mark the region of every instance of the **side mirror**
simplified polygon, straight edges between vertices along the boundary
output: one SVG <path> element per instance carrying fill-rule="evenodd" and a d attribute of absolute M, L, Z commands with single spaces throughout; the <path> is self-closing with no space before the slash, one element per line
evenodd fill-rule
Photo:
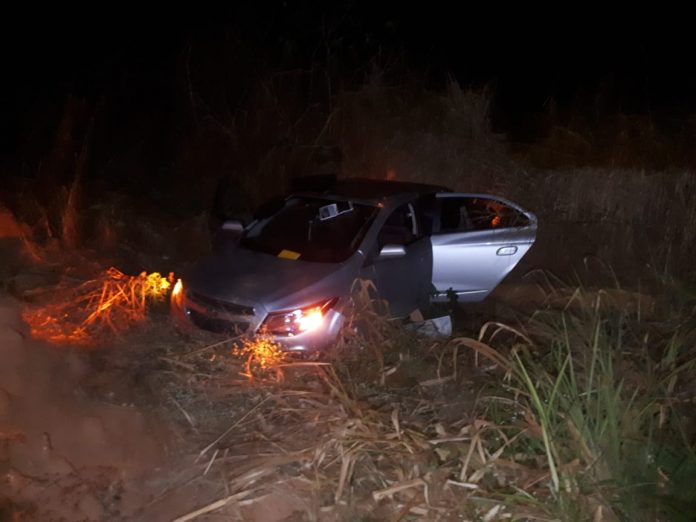
<path fill-rule="evenodd" d="M 212 244 L 212 249 L 214 254 L 219 254 L 224 253 L 229 246 L 238 242 L 244 230 L 244 226 L 242 222 L 238 220 L 225 220 L 216 232 L 214 231 L 211 238 Z"/>
<path fill-rule="evenodd" d="M 398 258 L 402 257 L 406 255 L 405 247 L 402 245 L 388 244 L 383 246 L 379 253 L 378 259 L 391 259 Z"/>
<path fill-rule="evenodd" d="M 225 220 L 222 225 L 221 231 L 228 233 L 235 234 L 241 234 L 244 229 L 242 222 L 238 220 Z"/>

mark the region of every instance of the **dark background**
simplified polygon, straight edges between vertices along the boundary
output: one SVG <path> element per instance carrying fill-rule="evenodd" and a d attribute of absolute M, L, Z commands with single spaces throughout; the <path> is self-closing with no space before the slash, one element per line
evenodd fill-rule
<path fill-rule="evenodd" d="M 434 89 L 450 77 L 467 86 L 487 85 L 493 90 L 495 127 L 520 139 L 534 138 L 525 122 L 528 113 L 544 111 L 552 100 L 561 111 L 581 107 L 608 112 L 647 113 L 676 126 L 696 109 L 692 35 L 680 25 L 687 20 L 676 11 L 663 21 L 657 13 L 646 12 L 641 18 L 591 9 L 587 4 L 564 13 L 540 12 L 511 12 L 503 4 L 481 13 L 467 7 L 433 3 L 372 5 L 353 1 L 334 6 L 292 1 L 219 8 L 167 7 L 142 9 L 118 4 L 97 8 L 64 8 L 36 6 L 3 17 L 2 154 L 11 156 L 33 131 L 25 126 L 31 112 L 46 112 L 45 122 L 67 94 L 94 99 L 107 96 L 128 98 L 125 113 L 156 112 L 164 121 L 171 100 L 177 62 L 184 54 L 213 56 L 223 50 L 230 58 L 261 67 L 304 68 L 333 59 L 346 86 L 359 81 L 366 64 L 377 55 L 411 73 L 412 77 Z M 249 66 L 239 70 L 249 75 Z"/>
<path fill-rule="evenodd" d="M 543 7 L 535 11 L 498 5 L 479 11 L 465 4 L 344 2 L 333 5 L 288 0 L 216 7 L 207 6 L 147 7 L 118 4 L 97 7 L 31 6 L 6 12 L 3 18 L 0 142 L 1 164 L 11 171 L 32 175 L 56 143 L 56 130 L 65 116 L 68 97 L 81 102 L 82 117 L 76 131 L 85 133 L 91 117 L 99 130 L 92 155 L 102 167 L 137 142 L 146 147 L 151 158 L 145 168 L 155 180 L 194 123 L 184 109 L 189 95 L 212 113 L 236 114 L 253 82 L 268 72 L 315 71 L 326 77 L 324 88 L 302 85 L 306 105 L 329 106 L 335 93 L 358 88 L 378 69 L 387 83 L 437 91 L 454 79 L 464 88 L 487 88 L 491 98 L 492 127 L 513 142 L 535 142 L 547 131 L 539 122 L 539 115 L 553 113 L 554 123 L 565 123 L 580 115 L 592 126 L 615 114 L 644 115 L 667 136 L 683 134 L 696 110 L 696 77 L 692 59 L 694 48 L 686 14 L 673 11 L 665 16 L 655 11 L 610 12 L 584 4 L 558 13 Z"/>

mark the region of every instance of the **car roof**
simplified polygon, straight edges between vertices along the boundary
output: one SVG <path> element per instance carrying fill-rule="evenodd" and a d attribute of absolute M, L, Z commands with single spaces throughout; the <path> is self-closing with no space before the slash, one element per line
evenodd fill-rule
<path fill-rule="evenodd" d="M 345 178 L 336 180 L 331 183 L 327 183 L 322 187 L 311 187 L 309 191 L 303 191 L 325 195 L 336 196 L 348 199 L 377 201 L 407 194 L 428 194 L 444 192 L 452 192 L 449 188 L 436 185 L 390 180 L 363 178 Z"/>

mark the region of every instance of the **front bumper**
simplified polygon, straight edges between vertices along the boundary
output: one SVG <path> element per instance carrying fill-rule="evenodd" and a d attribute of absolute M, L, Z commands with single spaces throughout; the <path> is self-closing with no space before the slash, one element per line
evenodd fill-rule
<path fill-rule="evenodd" d="M 176 327 L 181 331 L 192 334 L 203 331 L 233 339 L 251 338 L 261 332 L 263 323 L 269 312 L 259 307 L 236 305 L 194 295 L 184 290 L 170 299 L 170 312 Z M 344 323 L 344 316 L 338 309 L 334 308 L 327 311 L 321 323 L 316 328 L 290 336 L 271 335 L 272 339 L 285 351 L 300 353 L 321 351 L 335 343 Z"/>

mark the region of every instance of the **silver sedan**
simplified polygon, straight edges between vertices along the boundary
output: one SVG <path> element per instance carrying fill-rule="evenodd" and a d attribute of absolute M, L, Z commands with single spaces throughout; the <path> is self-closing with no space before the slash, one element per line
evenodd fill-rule
<path fill-rule="evenodd" d="M 228 237 L 217 254 L 199 262 L 185 274 L 172 296 L 171 311 L 177 325 L 184 330 L 205 330 L 228 336 L 251 335 L 264 331 L 288 351 L 317 351 L 334 342 L 344 322 L 354 281 L 358 279 L 370 280 L 395 317 L 406 316 L 415 309 L 455 297 L 460 302 L 482 301 L 519 262 L 536 240 L 537 220 L 534 214 L 505 199 L 489 195 L 452 192 L 443 187 L 401 182 L 354 179 L 340 181 L 324 191 L 291 194 L 274 208 L 266 209 L 245 227 L 237 221 L 224 222 L 223 231 Z"/>

